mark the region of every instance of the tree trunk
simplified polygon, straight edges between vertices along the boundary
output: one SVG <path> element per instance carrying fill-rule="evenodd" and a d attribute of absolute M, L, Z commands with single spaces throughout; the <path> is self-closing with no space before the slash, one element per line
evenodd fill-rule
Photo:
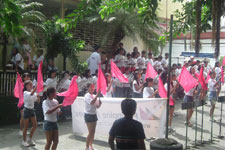
<path fill-rule="evenodd" d="M 66 58 L 68 57 L 63 56 L 63 70 L 66 71 Z"/>
<path fill-rule="evenodd" d="M 6 70 L 6 64 L 7 50 L 8 38 L 5 33 L 4 35 L 3 33 L 3 45 L 2 58 L 2 66 L 4 73 Z"/>
<path fill-rule="evenodd" d="M 197 58 L 200 50 L 200 41 L 201 27 L 201 9 L 202 5 L 201 4 L 201 0 L 197 0 L 196 7 L 196 28 L 195 43 L 195 51 Z"/>

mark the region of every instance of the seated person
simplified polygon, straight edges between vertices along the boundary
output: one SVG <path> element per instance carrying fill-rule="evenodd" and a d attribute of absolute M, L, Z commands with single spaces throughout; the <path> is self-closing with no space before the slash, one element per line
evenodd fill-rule
<path fill-rule="evenodd" d="M 33 60 L 33 64 L 32 69 L 37 69 L 41 61 L 43 62 L 44 58 L 43 54 L 43 50 L 39 50 L 37 53 L 37 55 L 34 55 Z"/>
<path fill-rule="evenodd" d="M 135 100 L 130 99 L 126 99 L 122 101 L 121 105 L 122 113 L 126 116 L 123 118 L 119 119 L 114 122 L 109 134 L 109 139 L 108 141 L 111 149 L 113 150 L 115 149 L 114 145 L 114 141 L 116 138 L 117 144 L 117 148 L 120 149 L 146 149 L 145 147 L 144 138 L 145 140 L 145 135 L 143 127 L 143 125 L 139 122 L 133 119 L 133 115 L 135 114 L 137 105 Z"/>
<path fill-rule="evenodd" d="M 59 69 L 55 66 L 54 60 L 53 59 L 49 59 L 47 67 L 47 71 L 49 72 L 53 70 L 57 70 L 56 71 Z"/>
<path fill-rule="evenodd" d="M 24 60 L 22 56 L 19 52 L 17 48 L 15 46 L 12 53 L 12 59 L 11 57 L 10 64 L 11 64 L 13 65 L 13 69 L 17 70 L 16 71 L 20 70 L 24 70 Z M 7 66 L 8 68 L 8 65 Z"/>

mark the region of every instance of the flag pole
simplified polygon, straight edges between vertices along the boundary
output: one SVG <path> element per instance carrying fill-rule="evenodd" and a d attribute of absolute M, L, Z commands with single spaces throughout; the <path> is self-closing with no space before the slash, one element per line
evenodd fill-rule
<path fill-rule="evenodd" d="M 173 24 L 173 15 L 171 15 L 170 22 L 170 34 L 169 49 L 169 62 L 168 71 L 168 75 L 167 90 L 168 88 L 167 93 L 167 106 L 166 121 L 166 133 L 165 137 L 168 138 L 168 131 L 169 115 L 169 107 L 170 91 L 170 83 L 171 67 L 171 60 L 172 56 L 171 58 L 172 52 L 172 48 L 173 28 L 172 30 Z"/>

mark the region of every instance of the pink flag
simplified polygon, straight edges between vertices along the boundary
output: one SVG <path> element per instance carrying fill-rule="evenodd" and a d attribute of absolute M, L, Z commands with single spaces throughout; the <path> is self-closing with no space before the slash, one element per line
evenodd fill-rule
<path fill-rule="evenodd" d="M 158 92 L 161 98 L 167 98 L 167 92 L 160 77 L 159 76 L 158 85 Z"/>
<path fill-rule="evenodd" d="M 148 63 L 147 66 L 145 78 L 145 80 L 148 78 L 153 78 L 154 79 L 157 75 L 157 73 L 153 67 L 152 67 L 151 63 Z"/>
<path fill-rule="evenodd" d="M 16 83 L 14 89 L 14 96 L 17 98 L 19 98 L 19 101 L 17 106 L 19 107 L 17 108 L 21 108 L 24 102 L 23 95 L 23 91 L 24 85 L 21 77 L 19 73 L 17 71 L 17 78 Z"/>
<path fill-rule="evenodd" d="M 158 92 L 161 98 L 167 98 L 167 90 L 166 90 L 160 77 L 159 76 L 158 85 Z M 174 102 L 171 96 L 169 100 L 169 105 L 172 106 L 174 106 Z"/>
<path fill-rule="evenodd" d="M 222 66 L 225 66 L 225 55 L 223 61 Z"/>
<path fill-rule="evenodd" d="M 206 81 L 205 82 L 207 85 L 210 78 L 211 78 L 210 75 L 211 71 L 209 71 L 207 77 Z"/>
<path fill-rule="evenodd" d="M 183 87 L 185 92 L 188 92 L 197 85 L 198 85 L 198 81 L 194 78 L 186 68 L 187 67 L 183 67 L 181 73 L 178 77 L 178 81 L 182 87 Z"/>
<path fill-rule="evenodd" d="M 73 104 L 75 100 L 78 95 L 78 86 L 76 80 L 77 80 L 77 76 L 75 76 L 73 77 L 68 90 L 64 92 L 57 94 L 59 96 L 64 96 L 64 100 L 62 104 L 64 106 L 72 105 Z"/>
<path fill-rule="evenodd" d="M 221 82 L 224 83 L 224 75 L 223 66 L 222 64 L 221 71 Z"/>
<path fill-rule="evenodd" d="M 100 63 L 98 69 L 98 73 L 97 88 L 97 92 L 100 90 L 103 95 L 106 95 L 107 87 L 106 80 L 101 68 L 101 67 Z"/>
<path fill-rule="evenodd" d="M 199 78 L 200 74 L 196 73 L 195 72 L 195 77 L 198 78 Z"/>
<path fill-rule="evenodd" d="M 207 86 L 205 82 L 205 79 L 203 74 L 204 68 L 202 64 L 200 71 L 200 74 L 198 78 L 198 80 L 202 87 L 202 89 L 207 90 Z"/>
<path fill-rule="evenodd" d="M 44 87 L 43 89 L 43 81 L 42 70 L 42 66 L 43 62 L 41 61 L 38 68 L 37 82 L 37 91 L 36 89 L 37 94 L 38 94 L 43 91 Z"/>
<path fill-rule="evenodd" d="M 112 76 L 118 78 L 120 82 L 127 83 L 128 83 L 128 78 L 125 77 L 115 63 L 111 60 L 111 72 Z"/>

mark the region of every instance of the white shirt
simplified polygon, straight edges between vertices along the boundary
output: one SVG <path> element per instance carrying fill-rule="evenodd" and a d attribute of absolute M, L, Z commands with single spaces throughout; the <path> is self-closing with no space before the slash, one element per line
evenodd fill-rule
<path fill-rule="evenodd" d="M 137 81 L 135 79 L 133 82 L 132 89 L 133 87 L 133 92 L 141 94 L 142 90 L 142 88 L 141 88 L 137 91 L 135 87 L 135 83 L 137 86 Z M 138 85 L 141 86 L 141 84 Z"/>
<path fill-rule="evenodd" d="M 153 64 L 153 66 L 157 69 L 155 70 L 159 71 L 157 70 L 162 68 L 161 62 L 157 61 L 156 60 Z"/>
<path fill-rule="evenodd" d="M 31 93 L 32 92 L 24 91 L 24 107 L 30 109 L 34 109 L 34 102 L 37 101 L 37 96 L 35 92 L 32 96 Z"/>
<path fill-rule="evenodd" d="M 45 86 L 46 90 L 51 87 L 54 87 L 56 90 L 57 83 L 57 79 L 56 78 L 52 79 L 53 78 L 48 78 L 45 83 L 46 88 Z"/>
<path fill-rule="evenodd" d="M 109 90 L 106 94 L 106 95 L 103 96 L 105 97 L 112 97 L 113 89 L 113 87 L 112 84 Z"/>
<path fill-rule="evenodd" d="M 153 93 L 154 95 L 154 91 L 153 87 L 145 87 L 143 91 L 143 98 L 147 98 L 152 97 Z"/>
<path fill-rule="evenodd" d="M 38 57 L 35 55 L 34 54 L 33 61 L 34 61 L 36 66 L 38 66 L 42 60 L 43 63 L 44 57 L 42 54 L 40 57 Z"/>
<path fill-rule="evenodd" d="M 219 78 L 221 74 L 221 68 L 220 67 L 216 67 L 215 69 L 216 77 Z"/>
<path fill-rule="evenodd" d="M 44 100 L 42 106 L 42 107 L 44 114 L 44 120 L 52 122 L 57 122 L 57 112 L 60 112 L 60 109 L 59 108 L 53 112 L 49 114 L 47 114 L 48 111 L 56 107 L 57 105 L 58 107 L 58 101 L 54 99 L 52 100 L 46 99 L 48 100 Z"/>
<path fill-rule="evenodd" d="M 92 115 L 96 114 L 96 107 L 97 109 L 96 104 L 92 105 L 91 104 L 92 101 L 96 95 L 91 95 L 90 93 L 86 93 L 88 94 L 85 94 L 84 98 L 85 104 L 85 113 L 87 114 L 91 114 Z"/>
<path fill-rule="evenodd" d="M 193 96 L 194 94 L 195 88 L 193 88 L 189 91 L 184 93 L 186 94 L 185 95 L 189 96 Z"/>
<path fill-rule="evenodd" d="M 124 77 L 128 78 L 128 83 L 123 83 L 123 87 L 131 87 L 131 83 L 133 82 L 133 77 L 130 73 L 129 75 L 124 74 Z"/>
<path fill-rule="evenodd" d="M 124 84 L 121 82 L 120 81 L 118 78 L 115 78 L 114 80 L 116 87 L 124 88 L 123 87 Z"/>
<path fill-rule="evenodd" d="M 165 66 L 169 65 L 168 64 L 168 59 L 163 58 L 161 61 L 161 64 Z"/>
<path fill-rule="evenodd" d="M 208 82 L 208 85 L 209 91 L 216 91 L 216 86 L 215 88 L 216 81 L 217 80 L 213 79 L 210 78 Z"/>
<path fill-rule="evenodd" d="M 67 79 L 66 79 L 62 85 L 62 88 L 66 89 L 67 90 L 68 90 L 71 82 L 71 80 Z"/>
<path fill-rule="evenodd" d="M 24 60 L 20 53 L 17 53 L 16 55 L 12 57 L 11 61 L 12 61 L 15 65 L 17 61 L 19 61 L 21 62 L 17 65 L 22 69 L 24 69 Z"/>
<path fill-rule="evenodd" d="M 153 60 L 151 59 L 146 59 L 145 62 L 146 67 L 149 62 L 153 67 Z"/>
<path fill-rule="evenodd" d="M 139 69 L 144 69 L 145 67 L 145 58 L 143 57 L 139 57 L 137 60 L 137 64 Z"/>
<path fill-rule="evenodd" d="M 91 74 L 95 74 L 95 73 L 98 68 L 98 66 L 101 62 L 101 58 L 99 53 L 95 52 L 93 52 L 90 57 L 89 57 L 87 61 L 88 65 L 88 69 L 90 69 Z"/>
<path fill-rule="evenodd" d="M 178 67 L 175 71 L 176 76 L 178 77 L 180 74 L 182 70 L 181 68 L 179 69 Z"/>
<path fill-rule="evenodd" d="M 31 48 L 29 44 L 23 44 L 23 50 L 29 52 L 30 53 L 31 52 Z"/>
<path fill-rule="evenodd" d="M 118 67 L 124 67 L 125 66 L 124 61 L 124 56 L 119 54 L 117 56 L 116 54 L 114 61 Z"/>

